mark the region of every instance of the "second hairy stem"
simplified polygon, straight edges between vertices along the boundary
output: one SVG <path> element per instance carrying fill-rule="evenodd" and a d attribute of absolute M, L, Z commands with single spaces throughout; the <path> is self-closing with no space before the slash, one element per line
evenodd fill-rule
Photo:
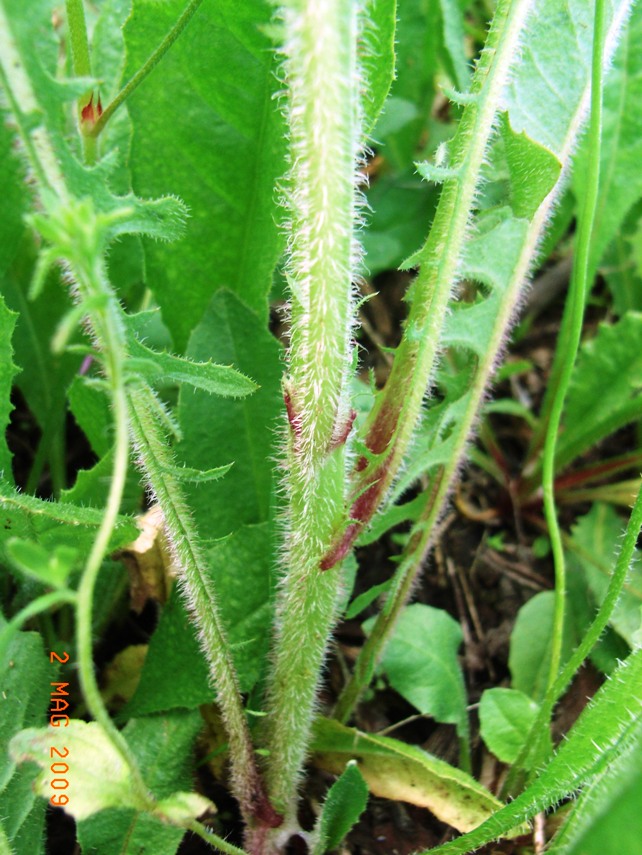
<path fill-rule="evenodd" d="M 324 558 L 324 567 L 331 567 L 349 552 L 357 537 L 379 508 L 403 461 L 420 415 L 423 400 L 430 383 L 438 353 L 440 336 L 450 298 L 457 279 L 463 247 L 472 216 L 483 163 L 492 133 L 503 90 L 507 82 L 519 45 L 519 37 L 534 0 L 500 0 L 486 47 L 480 59 L 459 127 L 451 146 L 449 167 L 442 194 L 428 239 L 414 260 L 420 270 L 408 296 L 411 306 L 402 341 L 396 354 L 391 374 L 384 389 L 378 396 L 365 428 L 364 453 L 357 461 L 352 492 L 349 527 L 338 532 L 332 547 Z"/>

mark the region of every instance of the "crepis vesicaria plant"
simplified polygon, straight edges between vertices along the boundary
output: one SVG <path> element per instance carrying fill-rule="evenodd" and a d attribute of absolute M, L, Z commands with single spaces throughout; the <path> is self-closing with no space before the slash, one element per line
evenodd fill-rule
<path fill-rule="evenodd" d="M 525 833 L 527 821 L 589 781 L 597 789 L 609 763 L 626 763 L 640 736 L 641 656 L 634 651 L 597 696 L 556 755 L 547 736 L 553 707 L 610 619 L 631 560 L 642 513 L 637 500 L 603 606 L 573 655 L 560 668 L 566 580 L 551 484 L 557 428 L 579 337 L 598 182 L 602 72 L 611 60 L 632 5 L 626 1 L 499 0 L 474 72 L 452 54 L 445 63 L 456 130 L 431 161 L 416 165 L 421 176 L 441 188 L 428 238 L 405 266 L 416 271 L 407 295 L 408 317 L 384 387 L 356 393 L 358 283 L 364 272 L 360 247 L 366 158 L 393 80 L 396 17 L 408 11 L 391 0 L 294 0 L 269 7 L 253 0 L 241 9 L 202 0 L 161 4 L 135 0 L 125 30 L 127 83 L 102 105 L 95 66 L 117 72 L 104 45 L 121 50 L 115 23 L 130 4 L 103 1 L 90 45 L 82 0 L 67 0 L 65 12 L 72 79 L 59 80 L 49 0 L 0 0 L 0 68 L 8 121 L 3 132 L 18 142 L 20 162 L 7 152 L 10 171 L 28 170 L 29 191 L 9 203 L 8 224 L 26 214 L 39 250 L 29 288 L 37 299 L 52 268 L 62 267 L 74 301 L 52 341 L 56 354 L 75 354 L 93 375 L 84 388 L 109 403 L 111 429 L 99 479 L 109 467 L 109 489 L 100 510 L 84 505 L 82 492 L 51 504 L 15 490 L 7 444 L 0 449 L 4 477 L 2 507 L 7 516 L 4 558 L 39 583 L 39 593 L 0 625 L 8 703 L 16 696 L 15 663 L 41 677 L 43 651 L 20 628 L 35 616 L 57 608 L 75 613 L 75 658 L 89 723 L 68 717 L 68 681 L 51 682 L 56 713 L 47 731 L 34 727 L 42 710 L 14 718 L 4 793 L 12 792 L 18 761 L 33 760 L 43 769 L 34 780 L 37 792 L 76 818 L 83 848 L 103 852 L 176 850 L 186 828 L 223 853 L 282 854 L 295 837 L 317 855 L 335 848 L 366 806 L 367 788 L 383 796 L 420 788 L 422 803 L 465 835 L 433 851 L 466 852 L 495 838 Z M 587 189 L 579 222 L 575 271 L 553 399 L 544 466 L 544 491 L 556 562 L 555 617 L 548 684 L 513 766 L 512 801 L 505 807 L 471 777 L 466 712 L 457 725 L 461 746 L 461 771 L 393 739 L 360 733 L 346 726 L 379 661 L 425 561 L 538 248 L 568 179 L 579 133 L 590 115 Z M 189 419 L 177 419 L 159 389 L 178 384 L 222 400 L 250 400 L 276 342 L 248 348 L 236 368 L 213 360 L 148 346 L 155 313 L 127 311 L 113 277 L 120 238 L 181 242 L 187 208 L 173 196 L 149 201 L 127 191 L 115 152 L 130 130 L 120 106 L 127 100 L 135 128 L 129 164 L 136 179 L 137 111 L 154 110 L 147 78 L 175 41 L 188 59 L 211 56 L 210 33 L 232 52 L 234 39 L 254 50 L 245 83 L 263 92 L 262 159 L 271 154 L 269 181 L 252 185 L 233 265 L 250 269 L 241 304 L 223 291 L 229 336 L 233 324 L 268 338 L 265 308 L 279 245 L 275 220 L 285 236 L 284 278 L 288 289 L 288 343 L 281 385 L 278 515 L 268 479 L 263 526 L 250 535 L 244 518 L 228 542 L 204 543 L 203 516 L 193 506 L 199 483 L 231 477 L 229 464 L 201 471 L 174 456 L 190 429 Z M 244 821 L 244 849 L 213 833 L 199 818 L 212 806 L 204 796 L 188 791 L 183 766 L 199 728 L 200 716 L 134 718 L 121 731 L 108 713 L 94 673 L 92 642 L 97 590 L 108 554 L 132 540 L 132 522 L 121 511 L 133 461 L 156 505 L 182 597 L 195 627 L 225 733 L 231 787 Z M 412 528 L 378 617 L 333 710 L 321 710 L 318 697 L 329 640 L 346 604 L 353 547 L 419 477 L 425 487 L 413 504 Z M 270 636 L 269 654 L 249 681 L 238 652 L 253 639 L 234 636 L 223 568 L 234 563 L 244 589 L 253 585 L 250 567 L 275 542 L 279 582 L 260 632 Z M 178 342 L 187 340 L 188 311 L 171 314 L 181 302 L 207 308 L 184 270 L 173 285 L 171 256 L 148 243 L 150 270 L 164 257 L 156 298 Z M 340 776 L 329 792 L 312 831 L 300 828 L 297 811 L 304 766 L 311 751 Z M 445 411 L 426 405 L 445 346 L 461 351 L 459 394 Z M 27 838 L 42 840 L 42 812 L 28 804 L 23 824 L 2 819 L 0 849 L 21 854 Z M 226 80 L 198 78 L 198 85 L 215 94 L 231 127 L 246 120 L 225 91 Z M 6 343 L 2 383 L 4 425 L 15 368 Z M 498 204 L 483 204 L 483 192 L 495 169 L 504 177 Z M 448 310 L 462 281 L 479 283 L 479 297 Z M 124 831 L 115 813 L 108 844 L 95 813 L 128 810 Z M 152 53 L 143 34 L 169 18 L 173 24 Z M 452 11 L 443 4 L 432 15 L 452 42 Z M 16 319 L 2 301 L 0 318 L 7 344 Z M 165 770 L 149 772 L 151 750 L 168 754 Z M 256 304 L 264 318 L 247 309 L 262 278 L 267 283 Z M 239 253 L 256 241 L 256 267 Z M 82 319 L 89 334 L 80 345 L 76 328 Z M 70 104 L 75 106 L 77 132 L 70 130 Z M 143 41 L 148 59 L 136 67 Z M 145 818 L 134 832 L 130 816 Z M 52 651 L 51 664 L 69 660 Z M 196 250 L 209 259 L 206 240 Z"/>

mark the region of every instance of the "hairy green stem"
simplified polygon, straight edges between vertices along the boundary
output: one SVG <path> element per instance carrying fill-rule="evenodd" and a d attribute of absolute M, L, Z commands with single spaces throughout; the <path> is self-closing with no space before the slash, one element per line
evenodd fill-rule
<path fill-rule="evenodd" d="M 107 123 L 115 112 L 139 86 L 158 64 L 182 33 L 204 0 L 191 0 L 171 30 L 142 66 L 117 94 L 104 110 L 89 132 L 89 136 L 94 139 L 100 135 Z"/>
<path fill-rule="evenodd" d="M 457 132 L 452 142 L 448 166 L 438 174 L 444 177 L 444 186 L 428 240 L 413 261 L 420 269 L 409 293 L 410 311 L 389 379 L 383 391 L 378 395 L 365 427 L 364 455 L 357 461 L 349 526 L 339 531 L 332 549 L 326 558 L 325 567 L 347 554 L 360 532 L 376 512 L 398 472 L 416 427 L 425 394 L 429 387 L 439 349 L 439 340 L 451 293 L 457 279 L 462 252 L 473 212 L 484 158 L 491 138 L 502 93 L 519 49 L 520 35 L 534 0 L 500 0 L 486 46 L 480 58 Z"/>
<path fill-rule="evenodd" d="M 402 560 L 395 574 L 393 585 L 357 658 L 352 674 L 341 692 L 332 716 L 345 725 L 350 717 L 361 696 L 372 680 L 376 666 L 381 657 L 390 638 L 400 614 L 411 595 L 431 543 L 430 533 L 435 529 L 431 523 L 435 521 L 437 510 L 440 506 L 439 498 L 443 491 L 443 468 L 433 476 L 430 488 L 425 492 L 426 504 L 404 550 Z"/>
<path fill-rule="evenodd" d="M 566 596 L 566 578 L 565 559 L 560 527 L 557 518 L 554 490 L 556 444 L 566 395 L 571 378 L 581 338 L 586 297 L 591 238 L 597 205 L 599 186 L 600 152 L 602 124 L 602 92 L 605 13 L 603 0 L 596 0 L 593 39 L 591 79 L 591 100 L 589 134 L 589 159 L 584 202 L 579 225 L 577 247 L 569 296 L 570 310 L 563 365 L 553 400 L 544 448 L 542 481 L 545 517 L 547 521 L 555 568 L 555 599 L 548 687 L 552 688 L 559 671 L 562 647 Z"/>
<path fill-rule="evenodd" d="M 151 804 L 151 797 L 144 783 L 135 757 L 125 738 L 114 724 L 103 702 L 94 672 L 92 634 L 93 599 L 95 586 L 117 520 L 125 484 L 129 453 L 128 424 L 123 365 L 124 353 L 121 345 L 124 335 L 113 312 L 106 309 L 94 311 L 92 321 L 102 345 L 106 377 L 110 388 L 115 438 L 113 473 L 103 517 L 84 569 L 77 595 L 77 652 L 80 683 L 87 707 L 92 716 L 101 726 L 118 752 L 127 763 L 137 789 L 143 799 Z M 102 256 L 96 256 L 85 264 L 79 258 L 72 267 L 82 299 L 97 294 L 110 292 Z"/>
<path fill-rule="evenodd" d="M 269 678 L 263 743 L 269 751 L 266 764 L 267 789 L 276 806 L 294 823 L 297 783 L 306 753 L 320 675 L 331 629 L 334 623 L 342 574 L 339 566 L 325 573 L 319 566 L 344 515 L 347 472 L 345 449 L 354 416 L 349 409 L 348 378 L 352 363 L 351 325 L 353 321 L 354 227 L 356 213 L 355 164 L 361 142 L 357 50 L 359 4 L 333 0 L 289 0 L 281 9 L 285 34 L 284 47 L 292 164 L 288 186 L 291 220 L 288 275 L 292 288 L 291 308 L 292 330 L 284 392 L 287 415 L 286 485 L 289 501 L 283 577 L 279 594 L 273 665 Z"/>
<path fill-rule="evenodd" d="M 247 855 L 246 850 L 240 848 L 228 842 L 212 832 L 201 823 L 195 820 L 186 825 L 187 829 L 191 831 L 215 849 L 228 855 Z"/>
<path fill-rule="evenodd" d="M 466 451 L 486 388 L 498 359 L 522 286 L 528 275 L 531 261 L 564 181 L 563 177 L 545 199 L 530 223 L 522 245 L 522 249 L 498 311 L 489 343 L 476 367 L 466 410 L 457 424 L 449 461 L 432 475 L 431 485 L 425 494 L 426 501 L 404 551 L 395 584 L 356 661 L 353 673 L 340 695 L 334 714 L 342 723 L 347 721 L 359 699 L 369 684 L 398 618 L 413 589 L 435 537 L 437 525 Z M 560 150 L 559 158 L 565 169 L 568 168 L 586 110 L 585 99 L 582 99 L 573 118 L 569 124 L 569 130 Z"/>
<path fill-rule="evenodd" d="M 460 156 L 459 176 L 449 179 L 442 195 L 431 234 L 422 253 L 424 265 L 414 286 L 413 303 L 400 351 L 395 358 L 392 374 L 371 416 L 368 444 L 371 451 L 383 453 L 387 450 L 374 444 L 379 426 L 390 416 L 382 438 L 395 444 L 401 430 L 405 438 L 393 453 L 397 458 L 408 443 L 421 403 L 436 354 L 440 329 L 472 207 L 482 161 L 491 133 L 500 96 L 507 79 L 517 40 L 515 29 L 523 25 L 530 4 L 522 4 L 521 10 L 511 10 L 508 2 L 499 6 L 484 56 L 473 83 L 476 100 L 467 106 L 454 144 L 456 165 Z M 402 610 L 409 598 L 431 545 L 435 526 L 449 491 L 495 360 L 504 329 L 509 320 L 530 260 L 530 253 L 520 259 L 512 287 L 508 289 L 487 351 L 477 369 L 475 383 L 466 413 L 459 424 L 457 444 L 448 464 L 436 473 L 426 494 L 426 504 L 413 530 L 396 576 L 397 581 L 359 655 L 353 674 L 339 697 L 334 714 L 341 722 L 346 722 L 370 680 Z M 389 472 L 381 471 L 381 481 L 375 482 L 372 489 L 377 493 L 377 504 L 392 479 L 396 467 L 392 464 Z M 431 329 L 420 342 L 413 334 L 417 323 Z M 509 42 L 511 49 L 497 55 L 497 47 Z M 412 405 L 409 386 L 414 386 Z M 385 437 L 391 431 L 395 438 Z M 440 248 L 442 256 L 435 255 Z"/>
<path fill-rule="evenodd" d="M 89 44 L 85 17 L 83 0 L 66 0 L 66 8 L 74 75 L 80 77 L 91 77 L 91 65 Z"/>
<path fill-rule="evenodd" d="M 172 474 L 172 457 L 155 417 L 158 403 L 150 387 L 140 383 L 130 385 L 127 394 L 132 441 L 149 487 L 162 510 L 169 543 L 181 572 L 181 589 L 198 629 L 202 647 L 207 659 L 230 744 L 229 754 L 232 770 L 232 789 L 250 826 L 258 815 L 258 821 L 276 824 L 278 820 L 268 804 L 259 774 L 229 643 L 219 612 L 212 583 L 209 577 L 206 562 L 178 478 Z"/>

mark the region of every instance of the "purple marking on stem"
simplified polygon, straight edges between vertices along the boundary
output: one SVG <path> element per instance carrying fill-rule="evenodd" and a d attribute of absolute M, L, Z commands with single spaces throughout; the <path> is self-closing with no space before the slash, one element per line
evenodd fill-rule
<path fill-rule="evenodd" d="M 257 793 L 253 811 L 253 816 L 262 823 L 261 824 L 270 828 L 278 828 L 284 823 L 284 816 L 276 811 L 261 786 L 261 791 Z"/>
<path fill-rule="evenodd" d="M 333 437 L 330 446 L 330 450 L 333 450 L 345 444 L 352 429 L 357 414 L 356 410 L 352 409 L 340 433 Z"/>
<path fill-rule="evenodd" d="M 80 367 L 78 372 L 81 376 L 87 373 L 93 361 L 93 356 L 87 355 L 83 360 Z"/>
<path fill-rule="evenodd" d="M 302 432 L 301 417 L 295 411 L 291 396 L 287 390 L 284 390 L 283 395 L 290 427 L 297 440 L 301 438 Z"/>
<path fill-rule="evenodd" d="M 361 522 L 350 523 L 347 528 L 342 537 L 326 554 L 321 561 L 319 565 L 321 571 L 329 570 L 346 557 L 350 550 L 361 528 Z"/>
<path fill-rule="evenodd" d="M 340 537 L 330 548 L 321 560 L 319 567 L 323 571 L 329 570 L 346 557 L 352 547 L 364 525 L 370 520 L 376 511 L 380 501 L 383 482 L 378 477 L 353 503 L 350 514 L 350 522 L 346 529 Z"/>

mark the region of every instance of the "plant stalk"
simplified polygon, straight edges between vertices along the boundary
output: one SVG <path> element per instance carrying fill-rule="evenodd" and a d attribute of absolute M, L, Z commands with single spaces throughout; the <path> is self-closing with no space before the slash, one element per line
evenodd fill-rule
<path fill-rule="evenodd" d="M 130 384 L 127 395 L 132 443 L 143 470 L 149 488 L 162 510 L 168 540 L 181 573 L 180 581 L 182 593 L 197 627 L 202 648 L 207 660 L 230 745 L 229 755 L 232 771 L 232 790 L 240 805 L 246 821 L 250 827 L 256 822 L 269 825 L 280 825 L 280 819 L 269 805 L 258 769 L 229 643 L 219 612 L 213 587 L 208 575 L 207 565 L 186 504 L 180 482 L 172 473 L 172 458 L 155 416 L 159 405 L 151 388 L 144 383 Z"/>
<path fill-rule="evenodd" d="M 436 535 L 436 529 L 465 453 L 494 366 L 497 365 L 501 348 L 519 300 L 521 288 L 528 275 L 531 261 L 564 181 L 563 175 L 542 204 L 529 225 L 511 281 L 505 291 L 488 346 L 476 368 L 468 405 L 457 426 L 449 463 L 433 473 L 430 487 L 425 493 L 426 503 L 414 527 L 403 554 L 395 584 L 358 657 L 352 675 L 343 690 L 335 707 L 334 716 L 344 723 L 349 719 L 359 699 L 371 681 L 376 666 L 394 629 L 396 621 L 411 593 Z M 560 160 L 567 170 L 586 111 L 586 99 L 582 99 L 569 126 L 569 131 L 560 152 Z"/>
<path fill-rule="evenodd" d="M 138 87 L 155 68 L 182 33 L 204 0 L 191 0 L 178 19 L 173 27 L 160 44 L 153 52 L 142 66 L 117 94 L 104 110 L 88 133 L 89 138 L 96 139 L 104 129 L 111 117 L 116 111 Z"/>
<path fill-rule="evenodd" d="M 74 76 L 88 78 L 92 77 L 90 48 L 86 23 L 83 0 L 65 0 Z M 77 110 L 85 163 L 92 165 L 96 159 L 97 151 L 95 139 L 85 132 L 84 112 L 93 101 L 94 93 L 90 88 L 78 99 Z"/>
<path fill-rule="evenodd" d="M 457 280 L 461 256 L 472 216 L 484 158 L 492 135 L 501 96 L 519 48 L 520 37 L 534 0 L 500 0 L 487 42 L 475 73 L 460 124 L 452 144 L 446 179 L 429 237 L 413 261 L 420 269 L 408 296 L 411 308 L 386 386 L 378 396 L 365 426 L 364 453 L 357 461 L 353 482 L 349 524 L 337 532 L 333 546 L 324 560 L 323 567 L 330 567 L 348 553 L 360 533 L 379 507 L 398 472 L 416 427 L 426 392 L 429 387 L 438 353 L 440 335 L 452 290 Z"/>
<path fill-rule="evenodd" d="M 559 673 L 562 648 L 566 595 L 566 573 L 563 543 L 556 511 L 554 488 L 556 444 L 566 395 L 570 382 L 581 338 L 586 297 L 591 238 L 598 201 L 602 120 L 602 95 L 605 13 L 603 0 L 596 0 L 595 5 L 591 78 L 591 97 L 589 135 L 589 161 L 586 182 L 586 191 L 579 224 L 577 248 L 568 300 L 570 305 L 568 328 L 564 348 L 564 361 L 554 395 L 544 448 L 542 483 L 545 515 L 548 526 L 555 569 L 555 599 L 548 689 L 552 688 Z"/>
<path fill-rule="evenodd" d="M 353 229 L 356 215 L 355 164 L 361 144 L 357 50 L 359 4 L 333 0 L 289 0 L 280 9 L 286 36 L 283 49 L 288 95 L 287 112 L 291 136 L 289 195 L 291 222 L 288 271 L 292 289 L 291 308 L 292 330 L 284 392 L 287 420 L 285 484 L 289 501 L 283 576 L 278 602 L 273 665 L 269 678 L 263 743 L 269 751 L 266 764 L 267 790 L 277 809 L 286 812 L 286 823 L 296 824 L 296 789 L 306 753 L 321 671 L 336 612 L 342 577 L 339 565 L 327 573 L 318 568 L 345 513 L 346 445 L 354 417 L 349 408 L 348 380 L 352 364 L 353 292 L 355 245 Z"/>
<path fill-rule="evenodd" d="M 29 603 L 10 619 L 0 633 L 0 668 L 4 660 L 8 648 L 14 636 L 28 620 L 50 609 L 55 606 L 67 604 L 75 604 L 77 598 L 75 592 L 68 590 L 60 590 L 44 594 Z"/>
<path fill-rule="evenodd" d="M 122 733 L 115 726 L 103 702 L 94 672 L 92 633 L 93 600 L 95 585 L 117 520 L 125 484 L 129 454 L 128 425 L 123 366 L 124 354 L 120 345 L 124 336 L 111 312 L 96 310 L 92 320 L 102 340 L 106 378 L 109 385 L 114 423 L 115 440 L 113 469 L 107 501 L 102 520 L 86 563 L 77 594 L 76 631 L 79 679 L 86 705 L 94 720 L 99 723 L 114 746 L 126 763 L 141 797 L 151 805 L 152 799 L 143 780 L 135 757 Z M 107 279 L 102 257 L 97 257 L 84 264 L 78 259 L 72 267 L 82 298 L 105 292 Z"/>

